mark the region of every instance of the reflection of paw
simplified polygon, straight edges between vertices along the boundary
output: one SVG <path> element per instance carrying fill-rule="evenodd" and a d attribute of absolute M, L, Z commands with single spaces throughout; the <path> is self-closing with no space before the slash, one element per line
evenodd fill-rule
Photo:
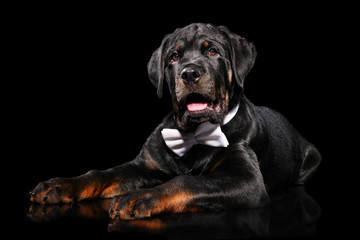
<path fill-rule="evenodd" d="M 27 215 L 27 216 L 33 220 L 38 222 L 55 220 L 59 217 L 65 216 L 71 209 L 71 204 L 53 205 L 45 205 L 33 204 L 29 206 L 29 211 Z"/>
<path fill-rule="evenodd" d="M 112 219 L 118 218 L 122 219 L 126 219 L 143 218 L 150 217 L 153 215 L 161 213 L 164 209 L 161 203 L 162 196 L 163 195 L 159 192 L 152 189 L 150 190 L 139 190 L 130 192 L 114 197 L 110 207 L 109 214 Z"/>
<path fill-rule="evenodd" d="M 45 203 L 54 204 L 62 202 L 67 203 L 71 202 L 73 199 L 74 190 L 74 186 L 71 180 L 69 179 L 58 178 L 54 178 L 40 183 L 34 188 L 34 190 L 30 192 L 30 201 L 45 204 Z"/>
<path fill-rule="evenodd" d="M 95 199 L 97 200 L 78 202 L 74 204 L 30 204 L 29 210 L 27 216 L 35 221 L 50 221 L 69 216 L 72 217 L 76 216 L 80 218 L 91 219 L 108 219 L 108 212 L 111 199 Z"/>

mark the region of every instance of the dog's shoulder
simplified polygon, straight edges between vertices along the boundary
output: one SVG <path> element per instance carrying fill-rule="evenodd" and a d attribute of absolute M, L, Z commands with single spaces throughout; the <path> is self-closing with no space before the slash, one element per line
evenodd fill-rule
<path fill-rule="evenodd" d="M 274 133 L 278 133 L 290 131 L 296 131 L 294 128 L 284 115 L 277 111 L 271 108 L 264 106 L 258 106 L 250 102 L 249 102 L 248 106 L 249 105 L 251 109 L 252 117 L 256 123 L 257 127 L 268 131 L 270 135 L 271 134 Z"/>
<path fill-rule="evenodd" d="M 303 138 L 286 118 L 284 115 L 277 111 L 268 107 L 262 106 L 257 106 L 251 103 L 250 103 L 252 115 L 255 123 L 256 132 L 253 139 L 251 139 L 251 144 L 258 156 L 271 156 L 279 158 L 277 159 L 283 158 L 287 159 L 296 158 L 301 159 L 301 150 L 303 143 Z"/>

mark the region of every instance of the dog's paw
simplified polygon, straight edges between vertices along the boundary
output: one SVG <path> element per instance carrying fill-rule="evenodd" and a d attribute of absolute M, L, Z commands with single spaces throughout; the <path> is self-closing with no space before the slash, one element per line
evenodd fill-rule
<path fill-rule="evenodd" d="M 199 211 L 200 207 L 193 206 L 193 195 L 188 192 L 165 188 L 154 188 L 150 189 L 144 189 L 133 191 L 114 197 L 110 207 L 109 214 L 112 219 L 138 219 L 147 218 L 164 213 L 178 213 L 188 211 Z"/>
<path fill-rule="evenodd" d="M 128 192 L 124 194 L 114 197 L 112 202 L 110 206 L 109 214 L 112 219 L 137 219 L 150 217 L 157 214 L 161 213 L 164 209 L 162 202 L 163 196 L 161 192 L 151 189 L 149 190 L 140 190 Z"/>
<path fill-rule="evenodd" d="M 29 193 L 30 197 L 30 201 L 39 203 L 44 204 L 54 204 L 62 202 L 67 203 L 74 201 L 74 182 L 70 179 L 58 178 L 54 178 L 43 182 L 41 182 Z"/>

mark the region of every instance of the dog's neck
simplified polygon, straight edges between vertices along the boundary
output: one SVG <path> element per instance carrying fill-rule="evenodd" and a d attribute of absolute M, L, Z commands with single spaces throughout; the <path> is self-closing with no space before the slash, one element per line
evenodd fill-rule
<path fill-rule="evenodd" d="M 221 124 L 221 126 L 225 125 L 229 122 L 231 121 L 238 111 L 239 107 L 240 104 L 238 104 L 228 112 L 224 118 Z"/>

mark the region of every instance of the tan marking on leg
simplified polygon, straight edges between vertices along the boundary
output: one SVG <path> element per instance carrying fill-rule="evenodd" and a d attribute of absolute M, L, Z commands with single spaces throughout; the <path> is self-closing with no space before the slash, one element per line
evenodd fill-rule
<path fill-rule="evenodd" d="M 78 197 L 78 200 L 86 199 L 91 198 L 98 197 L 100 195 L 101 191 L 101 187 L 99 186 L 95 183 L 92 184 L 84 188 L 80 193 Z"/>
<path fill-rule="evenodd" d="M 111 198 L 121 194 L 125 192 L 120 190 L 120 184 L 119 182 L 115 182 L 105 188 L 102 192 L 101 195 L 101 197 L 106 198 Z"/>
<path fill-rule="evenodd" d="M 198 211 L 201 209 L 196 207 L 190 206 L 188 206 L 189 202 L 193 199 L 193 195 L 191 193 L 180 191 L 181 192 L 177 192 L 174 194 L 167 196 L 160 201 L 151 212 L 151 215 L 155 215 L 164 212 L 178 213 L 185 212 L 193 212 Z"/>

